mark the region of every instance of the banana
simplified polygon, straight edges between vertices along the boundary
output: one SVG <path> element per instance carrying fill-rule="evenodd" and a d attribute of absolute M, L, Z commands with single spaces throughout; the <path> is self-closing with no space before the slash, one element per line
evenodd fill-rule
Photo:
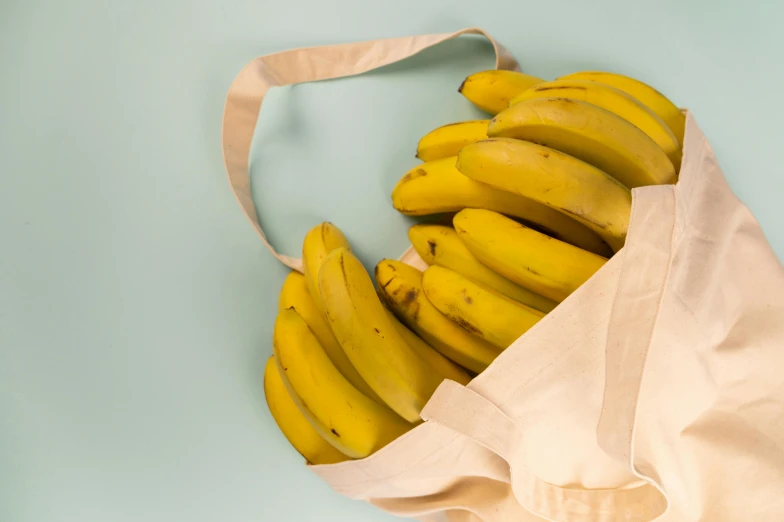
<path fill-rule="evenodd" d="M 391 409 L 410 422 L 415 423 L 420 421 L 420 412 L 443 379 L 409 346 L 394 326 L 377 294 L 371 278 L 360 261 L 345 248 L 338 248 L 328 255 L 322 264 L 319 277 L 319 285 L 330 325 L 338 340 L 354 366 L 363 378 Z"/>
<path fill-rule="evenodd" d="M 476 373 L 481 373 L 495 358 L 499 353 L 498 349 L 489 343 L 470 334 L 445 317 L 426 299 L 421 284 L 422 272 L 411 266 L 395 260 L 384 259 L 378 263 L 375 270 L 375 277 L 382 297 L 395 314 L 424 340 L 449 359 Z"/>
<path fill-rule="evenodd" d="M 504 296 L 486 288 L 451 270 L 437 266 L 431 266 L 423 272 L 422 287 L 429 301 L 444 315 L 469 332 L 504 350 L 545 316 L 543 313 L 516 302 Z"/>
<path fill-rule="evenodd" d="M 414 248 L 423 260 L 430 265 L 443 267 L 451 270 L 525 305 L 543 312 L 549 312 L 557 306 L 555 302 L 518 285 L 494 272 L 479 262 L 468 250 L 458 236 L 457 232 L 451 227 L 427 224 L 418 224 L 409 228 L 408 236 Z"/>
<path fill-rule="evenodd" d="M 632 96 L 648 107 L 666 123 L 676 137 L 679 143 L 683 143 L 685 127 L 685 117 L 678 107 L 662 94 L 650 86 L 638 80 L 625 76 L 613 73 L 593 71 L 583 71 L 563 76 L 558 80 L 578 80 L 598 82 L 614 87 Z"/>
<path fill-rule="evenodd" d="M 308 288 L 305 276 L 297 272 L 291 272 L 284 282 L 279 296 L 278 311 L 294 308 L 305 321 L 327 354 L 330 359 L 340 372 L 349 382 L 363 393 L 380 404 L 384 404 L 382 400 L 363 379 L 351 363 L 340 344 L 334 335 L 326 319 L 317 306 Z"/>
<path fill-rule="evenodd" d="M 550 299 L 561 302 L 606 263 L 606 259 L 535 231 L 495 212 L 479 209 L 466 209 L 455 215 L 453 222 L 456 231 L 471 253 L 487 266 L 503 276 Z"/>
<path fill-rule="evenodd" d="M 662 119 L 649 108 L 632 96 L 614 87 L 596 82 L 577 80 L 557 80 L 536 85 L 520 94 L 510 102 L 510 106 L 531 99 L 549 98 L 555 96 L 583 101 L 605 109 L 617 115 L 631 123 L 647 134 L 666 154 L 678 172 L 682 160 L 681 145 L 672 131 Z"/>
<path fill-rule="evenodd" d="M 281 377 L 273 356 L 267 360 L 264 375 L 264 390 L 266 401 L 273 418 L 286 438 L 297 451 L 306 459 L 308 463 L 316 465 L 338 463 L 350 459 L 326 441 L 312 426 L 306 417 L 302 414 L 287 390 Z"/>
<path fill-rule="evenodd" d="M 490 120 L 472 120 L 445 125 L 437 128 L 422 137 L 418 143 L 416 157 L 426 162 L 440 159 L 456 155 L 463 146 L 487 138 L 487 127 Z"/>
<path fill-rule="evenodd" d="M 484 208 L 521 219 L 531 226 L 552 236 L 590 251 L 603 255 L 608 255 L 609 249 L 601 238 L 581 224 L 557 211 L 533 200 L 506 192 L 472 180 L 460 173 L 455 166 L 457 158 L 451 157 L 425 163 L 411 170 L 400 179 L 392 193 L 393 207 L 405 215 L 418 216 L 459 211 L 465 208 Z"/>
<path fill-rule="evenodd" d="M 630 191 L 611 176 L 591 165 L 559 151 L 529 142 L 507 138 L 491 138 L 465 147 L 458 156 L 457 167 L 460 172 L 471 179 L 508 192 L 530 198 L 572 217 L 598 234 L 616 251 L 623 246 L 628 230 L 632 200 Z"/>
<path fill-rule="evenodd" d="M 324 305 L 320 295 L 318 276 L 321 265 L 328 254 L 335 249 L 342 247 L 350 250 L 350 246 L 344 234 L 334 225 L 328 222 L 324 222 L 309 230 L 304 239 L 302 252 L 303 272 L 306 278 L 308 288 L 319 309 L 324 313 Z"/>
<path fill-rule="evenodd" d="M 480 109 L 494 115 L 507 108 L 510 100 L 526 89 L 545 80 L 516 71 L 500 70 L 486 70 L 468 76 L 461 85 L 458 91 Z"/>
<path fill-rule="evenodd" d="M 363 394 L 348 382 L 332 363 L 305 322 L 294 309 L 280 311 L 275 323 L 273 338 L 273 351 L 280 375 L 291 397 L 301 412 L 324 439 L 347 456 L 354 458 L 365 458 L 414 427 L 385 406 L 380 405 Z"/>
<path fill-rule="evenodd" d="M 389 311 L 389 317 L 397 330 L 409 346 L 429 365 L 442 377 L 466 385 L 472 379 L 465 370 L 444 356 L 416 334 L 404 325 Z"/>
<path fill-rule="evenodd" d="M 530 99 L 508 108 L 493 118 L 488 127 L 488 136 L 517 138 L 547 146 L 578 158 L 599 168 L 630 188 L 648 185 L 674 183 L 676 175 L 674 167 L 665 153 L 649 136 L 629 122 L 607 110 L 585 102 L 563 98 Z"/>

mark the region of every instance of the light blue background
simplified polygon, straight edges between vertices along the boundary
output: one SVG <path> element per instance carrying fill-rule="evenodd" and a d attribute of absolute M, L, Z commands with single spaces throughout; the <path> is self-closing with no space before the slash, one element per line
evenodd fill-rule
<path fill-rule="evenodd" d="M 219 144 L 223 98 L 235 74 L 254 56 L 295 47 L 445 31 L 476 25 L 487 29 L 514 52 L 527 72 L 547 78 L 582 69 L 617 70 L 649 82 L 692 111 L 717 152 L 732 187 L 756 215 L 780 257 L 784 253 L 782 160 L 784 8 L 762 1 L 473 1 L 458 0 L 377 2 L 368 0 L 308 1 L 232 0 L 198 1 L 3 0 L 0 9 L 0 518 L 3 522 L 222 521 L 393 520 L 373 507 L 341 497 L 306 469 L 274 425 L 264 402 L 260 376 L 268 354 L 277 294 L 286 272 L 265 250 L 237 206 L 225 180 Z M 270 236 L 285 253 L 297 254 L 306 229 L 327 218 L 343 228 L 367 265 L 403 251 L 407 221 L 391 210 L 388 192 L 411 165 L 417 137 L 433 127 L 477 114 L 455 90 L 466 74 L 493 66 L 489 46 L 470 39 L 447 44 L 418 58 L 360 78 L 278 90 L 270 94 L 253 153 L 254 194 Z"/>

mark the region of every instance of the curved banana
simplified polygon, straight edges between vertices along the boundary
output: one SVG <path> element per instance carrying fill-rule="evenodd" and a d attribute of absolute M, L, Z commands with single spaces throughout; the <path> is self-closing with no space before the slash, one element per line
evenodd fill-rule
<path fill-rule="evenodd" d="M 306 278 L 308 288 L 318 308 L 324 313 L 324 305 L 320 295 L 318 276 L 321 265 L 328 254 L 335 249 L 342 247 L 350 251 L 350 245 L 341 230 L 331 223 L 323 222 L 309 230 L 304 239 L 302 252 L 303 272 Z"/>
<path fill-rule="evenodd" d="M 405 215 L 416 216 L 453 212 L 468 208 L 484 208 L 521 219 L 531 226 L 552 236 L 590 251 L 604 255 L 608 255 L 609 249 L 602 239 L 583 225 L 557 211 L 533 200 L 506 192 L 475 181 L 461 174 L 455 167 L 457 157 L 450 157 L 420 165 L 411 170 L 400 179 L 392 193 L 393 207 Z"/>
<path fill-rule="evenodd" d="M 632 200 L 630 191 L 615 179 L 597 168 L 562 152 L 530 142 L 508 138 L 492 138 L 465 147 L 458 156 L 457 168 L 465 176 L 498 189 L 530 198 L 572 217 L 598 234 L 616 251 L 623 246 L 628 230 Z"/>
<path fill-rule="evenodd" d="M 499 350 L 489 343 L 470 334 L 445 317 L 426 299 L 421 284 L 422 272 L 411 266 L 396 260 L 385 259 L 378 263 L 375 270 L 375 277 L 383 299 L 398 317 L 428 343 L 449 359 L 476 373 L 480 373 L 498 356 Z"/>
<path fill-rule="evenodd" d="M 519 284 L 551 299 L 560 302 L 581 285 L 606 263 L 606 259 L 568 244 L 546 236 L 495 212 L 479 209 L 465 209 L 457 214 L 453 220 L 456 231 L 471 253 L 489 268 Z"/>
<path fill-rule="evenodd" d="M 330 444 L 315 430 L 307 419 L 300 411 L 285 386 L 278 369 L 273 356 L 271 356 L 266 363 L 264 375 L 264 391 L 267 404 L 274 420 L 286 438 L 297 451 L 311 464 L 317 465 L 339 463 L 350 459 Z"/>
<path fill-rule="evenodd" d="M 325 316 L 318 308 L 308 289 L 306 279 L 304 275 L 294 271 L 289 274 L 284 282 L 279 296 L 278 311 L 294 308 L 305 321 L 333 363 L 344 377 L 360 391 L 380 404 L 384 404 L 382 400 L 363 379 L 351 363 L 327 322 Z"/>
<path fill-rule="evenodd" d="M 440 159 L 456 155 L 463 146 L 487 138 L 487 127 L 490 120 L 471 120 L 446 125 L 436 128 L 421 138 L 417 147 L 416 157 L 426 162 Z"/>
<path fill-rule="evenodd" d="M 479 108 L 491 114 L 496 114 L 506 108 L 512 98 L 532 86 L 545 81 L 539 78 L 519 72 L 506 70 L 486 70 L 468 76 L 457 90 Z"/>
<path fill-rule="evenodd" d="M 439 266 L 431 266 L 423 272 L 422 287 L 429 301 L 444 315 L 469 332 L 487 341 L 503 350 L 544 317 L 543 313 L 528 307 L 486 288 L 455 272 Z"/>
<path fill-rule="evenodd" d="M 292 309 L 280 311 L 276 320 L 273 336 L 273 350 L 280 375 L 291 397 L 301 412 L 324 439 L 347 456 L 354 458 L 365 458 L 414 427 L 386 407 L 377 403 L 363 394 L 348 382 L 331 362 L 304 320 Z"/>
<path fill-rule="evenodd" d="M 541 83 L 523 92 L 510 102 L 510 107 L 525 100 L 555 97 L 562 97 L 587 102 L 607 110 L 617 115 L 631 123 L 647 134 L 666 154 L 674 166 L 677 173 L 680 167 L 682 157 L 681 146 L 678 139 L 664 121 L 649 108 L 632 96 L 614 87 L 597 82 L 567 79 Z"/>
<path fill-rule="evenodd" d="M 555 308 L 557 303 L 514 283 L 489 269 L 478 261 L 469 251 L 460 239 L 456 231 L 451 227 L 427 224 L 418 224 L 409 228 L 408 236 L 414 248 L 423 260 L 430 265 L 444 267 L 464 276 L 516 301 L 530 307 L 546 313 Z"/>
<path fill-rule="evenodd" d="M 629 122 L 607 110 L 585 102 L 563 98 L 546 98 L 523 101 L 505 110 L 492 119 L 488 127 L 488 137 L 508 137 L 530 141 L 553 148 L 594 165 L 630 188 L 648 185 L 674 183 L 676 175 L 674 167 L 665 153 L 649 136 Z"/>
<path fill-rule="evenodd" d="M 319 277 L 319 286 L 331 327 L 348 357 L 363 378 L 393 411 L 412 423 L 420 421 L 420 412 L 443 379 L 407 344 L 390 319 L 387 311 L 379 299 L 372 281 L 361 262 L 345 248 L 339 248 L 330 253 L 322 264 Z"/>
<path fill-rule="evenodd" d="M 683 143 L 685 127 L 685 116 L 667 97 L 652 87 L 638 80 L 622 75 L 608 72 L 592 71 L 583 71 L 564 76 L 558 79 L 580 80 L 598 82 L 614 87 L 632 96 L 648 107 L 666 123 L 676 137 L 679 143 Z"/>
<path fill-rule="evenodd" d="M 389 317 L 400 334 L 409 346 L 428 364 L 443 378 L 449 379 L 464 385 L 468 384 L 471 378 L 465 370 L 433 348 L 425 341 L 399 321 L 390 311 Z"/>

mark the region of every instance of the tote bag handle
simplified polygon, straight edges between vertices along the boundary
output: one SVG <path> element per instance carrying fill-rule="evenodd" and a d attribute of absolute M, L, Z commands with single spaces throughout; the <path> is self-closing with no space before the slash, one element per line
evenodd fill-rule
<path fill-rule="evenodd" d="M 519 70 L 519 65 L 510 52 L 480 28 L 467 28 L 455 32 L 375 40 L 343 44 L 295 49 L 261 56 L 248 63 L 237 76 L 229 89 L 224 109 L 222 128 L 222 147 L 224 162 L 230 186 L 242 210 L 263 242 L 274 256 L 285 265 L 297 271 L 302 271 L 301 259 L 278 253 L 267 239 L 260 222 L 250 189 L 249 156 L 251 143 L 264 97 L 270 88 L 357 75 L 403 60 L 441 43 L 468 34 L 480 35 L 488 39 L 494 48 L 497 69 Z"/>

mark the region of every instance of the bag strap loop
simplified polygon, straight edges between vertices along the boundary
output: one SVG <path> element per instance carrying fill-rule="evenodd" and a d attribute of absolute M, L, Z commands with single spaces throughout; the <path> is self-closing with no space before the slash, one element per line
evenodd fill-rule
<path fill-rule="evenodd" d="M 250 187 L 249 158 L 251 143 L 264 97 L 270 88 L 300 83 L 339 78 L 361 74 L 405 59 L 443 42 L 467 34 L 481 35 L 488 39 L 493 46 L 496 57 L 496 69 L 519 70 L 519 65 L 510 52 L 480 28 L 467 28 L 451 33 L 447 33 L 376 40 L 344 44 L 296 49 L 271 54 L 259 57 L 247 64 L 234 80 L 229 89 L 224 109 L 222 129 L 222 146 L 224 163 L 231 189 L 244 213 L 270 252 L 285 265 L 297 271 L 302 271 L 301 259 L 278 253 L 268 241 L 260 223 Z"/>

